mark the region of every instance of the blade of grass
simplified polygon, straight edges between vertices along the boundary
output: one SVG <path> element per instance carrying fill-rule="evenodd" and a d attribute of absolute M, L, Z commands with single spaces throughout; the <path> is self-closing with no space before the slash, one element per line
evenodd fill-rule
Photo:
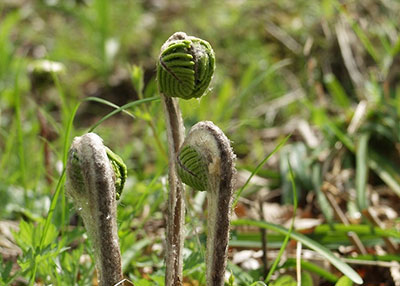
<path fill-rule="evenodd" d="M 325 279 L 330 282 L 335 282 L 340 278 L 330 272 L 315 264 L 307 261 L 301 260 L 301 267 L 302 269 L 310 271 Z M 286 268 L 295 267 L 296 265 L 296 259 L 292 258 L 288 258 L 287 261 L 279 268 Z"/>
<path fill-rule="evenodd" d="M 337 257 L 328 249 L 324 246 L 302 234 L 293 231 L 290 233 L 290 237 L 295 240 L 299 241 L 311 249 L 317 252 L 325 258 L 340 271 L 344 274 L 348 276 L 351 280 L 358 284 L 362 284 L 363 282 L 362 278 L 348 265 L 342 261 Z M 261 221 L 257 221 L 248 219 L 240 219 L 238 220 L 232 221 L 232 225 L 237 226 L 254 226 L 260 228 L 264 228 L 281 233 L 281 234 L 285 235 L 288 233 L 287 229 L 279 225 L 274 224 Z"/>
<path fill-rule="evenodd" d="M 399 173 L 395 171 L 393 166 L 389 163 L 388 163 L 386 159 L 381 157 L 377 152 L 371 149 L 369 151 L 368 166 L 394 191 L 400 198 L 400 178 Z"/>
<path fill-rule="evenodd" d="M 372 149 L 369 152 L 369 156 L 367 162 L 369 167 L 400 197 L 400 177 L 388 161 L 380 156 L 377 152 Z M 332 131 L 339 140 L 353 153 L 355 153 L 355 146 L 350 137 L 345 134 L 325 115 L 325 126 Z"/>
<path fill-rule="evenodd" d="M 367 209 L 368 203 L 366 191 L 366 187 L 368 170 L 367 161 L 368 163 L 368 143 L 370 135 L 368 133 L 361 135 L 358 143 L 358 147 L 356 151 L 356 180 L 355 182 L 357 198 L 357 202 L 359 210 Z"/>
<path fill-rule="evenodd" d="M 97 97 L 88 97 L 84 99 L 86 100 L 84 101 L 92 101 L 97 102 L 102 104 L 107 105 L 116 109 L 120 108 L 121 107 L 111 102 L 101 98 Z M 133 118 L 135 118 L 135 116 L 133 114 L 126 110 L 122 110 L 122 112 Z"/>
<path fill-rule="evenodd" d="M 124 110 L 141 104 L 147 102 L 156 101 L 160 99 L 160 97 L 156 96 L 152 97 L 143 99 L 128 103 L 120 107 L 109 113 L 92 126 L 87 132 L 92 132 L 103 122 L 114 115 Z M 84 100 L 86 101 L 90 101 L 94 98 L 88 98 Z"/>
<path fill-rule="evenodd" d="M 23 143 L 24 142 L 23 138 L 22 121 L 21 108 L 21 104 L 19 84 L 19 75 L 21 67 L 21 63 L 22 62 L 18 61 L 14 81 L 14 89 L 15 107 L 14 105 L 15 111 L 15 120 L 17 124 L 17 147 L 19 162 L 19 170 L 21 183 L 24 190 L 24 202 L 25 206 L 31 205 L 28 199 L 28 192 L 26 178 L 26 172 L 25 155 Z"/>
<path fill-rule="evenodd" d="M 35 255 L 34 266 L 32 272 L 32 274 L 29 285 L 33 285 L 36 275 L 37 267 L 37 263 L 36 259 L 37 255 L 41 255 L 40 254 L 43 249 L 43 246 L 46 239 L 47 235 L 52 219 L 58 200 L 60 193 L 63 189 L 65 178 L 65 167 L 69 146 L 70 136 L 73 124 L 74 119 L 77 111 L 80 105 L 79 102 L 74 109 L 71 115 L 66 129 L 64 138 L 63 155 L 63 162 L 64 168 L 59 179 L 57 183 L 56 189 L 52 198 L 49 210 L 47 215 L 42 234 L 40 239 L 39 248 L 39 252 Z M 66 207 L 66 203 L 63 198 L 62 205 L 62 222 L 64 223 L 65 219 Z"/>
<path fill-rule="evenodd" d="M 65 93 L 63 87 L 62 89 L 61 83 L 59 79 L 59 77 L 55 72 L 51 72 L 51 75 L 61 100 L 61 110 L 63 122 L 65 122 L 66 118 L 68 118 L 69 113 L 70 109 L 69 111 L 68 101 L 66 99 Z"/>
<path fill-rule="evenodd" d="M 400 262 L 400 256 L 395 254 L 376 255 L 370 254 L 366 254 L 368 255 L 359 255 L 355 257 L 347 257 L 347 259 L 363 260 L 370 261 L 381 261 L 390 262 L 395 261 Z"/>
<path fill-rule="evenodd" d="M 154 124 L 152 119 L 150 119 L 150 121 L 145 120 L 149 125 L 153 133 L 154 138 L 157 146 L 159 148 L 160 152 L 164 158 L 165 159 L 167 159 L 166 151 L 164 149 L 162 145 L 158 135 L 156 131 L 156 128 Z M 111 113 L 106 116 L 111 116 L 115 114 L 120 111 L 120 108 L 124 108 L 126 105 L 125 105 L 121 107 L 106 100 L 100 98 L 94 97 L 89 97 L 84 100 L 87 101 L 93 101 L 101 103 L 112 107 L 116 109 Z M 142 103 L 144 99 L 139 99 L 139 100 L 126 104 L 129 105 L 125 108 L 128 108 L 136 105 Z M 124 109 L 122 109 L 122 112 L 123 112 L 133 118 L 137 118 L 135 116 L 128 111 Z M 88 132 L 90 132 L 94 130 L 97 126 L 93 126 Z M 145 109 L 147 113 L 150 113 L 146 105 Z M 143 96 L 141 95 L 138 97 L 140 98 Z M 130 105 L 134 103 L 137 103 L 133 105 Z"/>
<path fill-rule="evenodd" d="M 394 44 L 390 54 L 391 54 L 392 57 L 396 56 L 399 52 L 400 54 L 400 37 L 395 44 Z"/>
<path fill-rule="evenodd" d="M 144 97 L 143 91 L 144 87 L 144 72 L 142 68 L 138 66 L 134 65 L 131 69 L 131 80 L 134 87 L 138 95 L 139 100 L 143 99 Z M 154 122 L 154 116 L 150 116 L 150 111 L 147 105 L 144 105 L 144 109 L 147 114 L 149 114 L 149 118 L 146 121 L 151 129 L 155 142 L 160 153 L 165 160 L 165 162 L 168 162 L 168 158 L 167 153 L 162 144 L 157 131 L 156 125 Z"/>
<path fill-rule="evenodd" d="M 321 189 L 322 183 L 321 172 L 321 168 L 319 164 L 314 164 L 312 168 L 312 178 L 311 178 L 315 193 L 316 193 L 317 199 L 321 210 L 324 216 L 329 224 L 333 224 L 334 215 L 333 212 L 332 208 L 329 203 L 324 193 Z"/>
<path fill-rule="evenodd" d="M 247 186 L 254 175 L 256 175 L 261 168 L 273 154 L 280 150 L 280 149 L 287 141 L 290 138 L 291 134 L 290 134 L 287 136 L 282 140 L 279 143 L 272 152 L 267 155 L 257 166 L 246 181 L 245 183 L 239 190 L 236 194 L 236 195 L 232 208 L 234 210 L 243 191 Z"/>
<path fill-rule="evenodd" d="M 346 147 L 348 149 L 352 152 L 354 153 L 355 151 L 355 146 L 352 140 L 343 132 L 326 116 L 325 117 L 326 123 L 325 123 L 327 128 L 331 130 L 335 135 Z"/>
<path fill-rule="evenodd" d="M 76 115 L 77 111 L 79 108 L 81 103 L 78 103 L 75 107 L 70 116 L 70 118 L 67 124 L 64 138 L 63 147 L 63 167 L 65 168 L 67 160 L 69 147 L 71 139 L 70 139 L 73 126 L 73 122 Z M 66 198 L 64 194 L 64 187 L 62 190 L 62 197 L 61 195 L 62 203 L 61 201 L 62 206 L 61 207 L 62 211 L 61 220 L 62 224 L 61 226 L 61 230 L 63 230 L 63 228 L 65 221 L 67 210 L 66 205 L 67 207 Z M 47 224 L 47 219 L 46 222 Z M 51 219 L 49 222 L 50 223 Z"/>
<path fill-rule="evenodd" d="M 294 223 L 296 215 L 297 207 L 297 195 L 293 171 L 290 163 L 288 159 L 289 173 L 289 178 L 292 185 L 293 195 L 293 201 L 294 207 L 293 212 L 293 216 L 290 227 L 287 233 L 280 249 L 278 255 L 275 260 L 269 271 L 267 276 L 264 282 L 268 283 L 278 264 L 289 240 L 291 234 L 294 226 Z"/>
<path fill-rule="evenodd" d="M 14 63 L 16 58 L 15 54 L 16 46 L 15 48 L 13 42 L 11 39 L 11 34 L 14 28 L 22 18 L 21 15 L 22 14 L 17 8 L 15 11 L 7 10 L 5 14 L 4 13 L 5 8 L 0 5 L 0 12 L 3 16 L 1 20 L 0 31 L 0 78 L 9 73 L 13 70 L 12 66 Z M 3 85 L 1 90 L 2 92 L 4 87 Z"/>
<path fill-rule="evenodd" d="M 249 94 L 251 94 L 251 91 L 259 85 L 270 75 L 287 66 L 291 64 L 291 60 L 287 59 L 284 59 L 270 66 L 265 70 L 258 73 L 255 77 L 251 77 L 251 81 L 242 85 L 244 86 L 242 90 L 239 94 L 236 100 L 238 100 L 241 106 L 243 106 L 243 101 L 244 103 L 246 99 Z"/>
<path fill-rule="evenodd" d="M 267 286 L 268 285 L 261 281 L 257 281 L 253 283 L 249 286 L 259 286 L 259 285 L 263 286 Z"/>
<path fill-rule="evenodd" d="M 6 167 L 11 157 L 14 155 L 13 148 L 15 145 L 16 136 L 17 132 L 16 131 L 18 127 L 16 122 L 13 122 L 7 133 L 4 129 L 5 135 L 1 137 L 3 137 L 6 143 L 5 142 L 5 147 L 1 157 L 0 168 L 0 170 L 4 170 L 1 173 L 2 178 L 7 178 L 4 176 L 7 176 L 5 170 L 6 170 L 5 165 Z"/>
<path fill-rule="evenodd" d="M 337 0 L 335 0 L 333 3 L 340 13 L 341 15 L 345 16 L 346 19 L 361 42 L 364 47 L 377 64 L 380 64 L 380 58 L 379 54 L 367 36 L 356 21 L 355 21 L 346 9 L 344 5 L 343 5 Z"/>
<path fill-rule="evenodd" d="M 378 227 L 373 227 L 369 225 L 353 225 L 335 224 L 331 225 L 327 224 L 322 224 L 315 227 L 312 233 L 308 235 L 308 237 L 325 245 L 331 245 L 336 248 L 340 245 L 349 245 L 348 232 L 353 232 L 360 236 L 360 238 L 363 242 L 374 241 L 382 241 L 382 237 L 390 237 L 398 241 L 400 240 L 400 233 L 395 229 L 382 229 Z M 237 233 L 233 235 L 230 244 L 237 247 L 260 247 L 261 236 L 259 232 L 253 233 Z M 284 237 L 283 235 L 268 232 L 268 241 L 270 245 L 276 245 L 273 247 L 280 247 Z M 306 231 L 307 229 L 302 229 Z"/>
<path fill-rule="evenodd" d="M 336 286 L 352 286 L 353 284 L 353 283 L 350 278 L 346 276 L 342 276 L 337 282 L 335 285 Z"/>
<path fill-rule="evenodd" d="M 337 79 L 334 74 L 330 73 L 324 76 L 324 82 L 333 98 L 334 102 L 338 105 L 343 108 L 349 108 L 350 106 L 350 102 L 348 97 L 344 89 L 340 83 Z"/>
<path fill-rule="evenodd" d="M 335 234 L 344 235 L 349 232 L 353 232 L 359 235 L 376 235 L 376 237 L 391 237 L 400 239 L 400 233 L 395 229 L 384 229 L 377 227 L 373 227 L 369 225 L 354 225 L 334 224 L 331 226 L 325 224 L 317 226 L 314 230 L 312 234 L 317 235 L 324 234 L 329 235 L 329 232 L 332 232 L 332 227 L 333 227 Z"/>
<path fill-rule="evenodd" d="M 42 235 L 41 236 L 38 250 L 34 255 L 33 269 L 31 273 L 32 274 L 29 283 L 29 285 L 33 285 L 35 280 L 37 269 L 37 260 L 36 258 L 41 255 L 39 254 L 42 252 L 44 243 L 46 239 L 53 215 L 58 199 L 61 189 L 64 184 L 65 174 L 65 169 L 64 169 L 58 181 L 55 192 L 52 198 L 50 206 L 47 217 L 45 223 Z"/>
<path fill-rule="evenodd" d="M 358 24 L 357 22 L 350 20 L 351 21 L 351 25 L 353 30 L 356 34 L 362 43 L 364 47 L 377 64 L 380 64 L 380 56 L 378 56 L 379 54 L 374 47 L 374 46 L 371 42 L 367 36 Z"/>

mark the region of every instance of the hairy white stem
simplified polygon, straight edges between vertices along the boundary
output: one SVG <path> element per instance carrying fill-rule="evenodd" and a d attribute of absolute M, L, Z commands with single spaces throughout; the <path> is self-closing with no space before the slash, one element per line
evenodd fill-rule
<path fill-rule="evenodd" d="M 177 99 L 165 96 L 161 93 L 161 97 L 163 104 L 166 117 L 166 125 L 168 142 L 169 172 L 169 187 L 168 204 L 167 227 L 166 269 L 165 286 L 178 286 L 182 285 L 183 260 L 182 256 L 184 237 L 184 216 L 185 206 L 183 194 L 184 194 L 184 187 L 180 179 L 177 174 L 176 167 L 176 161 L 177 153 L 183 141 L 184 135 L 184 127 Z"/>
<path fill-rule="evenodd" d="M 113 169 L 107 156 L 106 149 L 100 137 L 92 132 L 75 138 L 70 148 L 67 165 L 66 193 L 72 199 L 77 210 L 83 219 L 84 224 L 87 230 L 89 238 L 93 245 L 99 282 L 99 286 L 108 286 L 115 285 L 123 279 L 121 263 L 121 257 L 118 240 L 116 217 L 116 200 L 115 177 Z"/>
<path fill-rule="evenodd" d="M 220 286 L 224 285 L 224 279 L 227 260 L 227 251 L 229 239 L 229 233 L 231 209 L 235 172 L 235 156 L 231 148 L 229 140 L 219 128 L 210 121 L 204 121 L 193 126 L 182 147 L 183 151 L 185 146 L 189 146 L 199 154 L 205 166 L 207 180 L 206 185 L 208 208 L 208 217 L 207 222 L 208 226 L 206 260 L 206 286 Z M 190 170 L 190 166 L 185 166 L 183 162 L 178 157 L 178 162 L 181 172 L 187 172 L 197 178 L 201 178 L 201 174 L 196 174 L 194 170 Z M 191 164 L 192 167 L 197 165 Z M 197 167 L 197 171 L 201 170 Z"/>

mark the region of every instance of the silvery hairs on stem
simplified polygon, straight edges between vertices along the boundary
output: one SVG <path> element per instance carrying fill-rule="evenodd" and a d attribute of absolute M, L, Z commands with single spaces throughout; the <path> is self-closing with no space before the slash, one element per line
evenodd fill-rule
<path fill-rule="evenodd" d="M 89 133 L 74 139 L 69 151 L 66 172 L 66 193 L 72 200 L 77 210 L 81 216 L 88 233 L 89 238 L 93 244 L 96 267 L 100 286 L 106 286 L 115 285 L 123 279 L 121 263 L 121 256 L 119 247 L 116 218 L 117 206 L 116 199 L 122 190 L 126 177 L 126 168 L 120 157 L 115 154 L 103 144 L 102 139 L 94 133 Z"/>
<path fill-rule="evenodd" d="M 169 188 L 168 203 L 166 257 L 166 263 L 165 286 L 178 286 L 182 285 L 182 278 L 183 260 L 182 256 L 184 237 L 183 224 L 184 226 L 184 213 L 185 207 L 183 195 L 184 191 L 184 187 L 176 172 L 176 159 L 177 153 L 184 140 L 184 128 L 183 121 L 177 98 L 178 97 L 185 99 L 196 98 L 202 96 L 207 89 L 215 69 L 215 58 L 214 53 L 209 43 L 201 39 L 189 36 L 182 32 L 178 32 L 174 34 L 163 44 L 157 65 L 157 81 L 159 90 L 165 113 L 168 143 L 169 171 Z"/>
<path fill-rule="evenodd" d="M 206 286 L 220 286 L 224 285 L 225 270 L 227 261 L 227 251 L 229 239 L 229 233 L 231 209 L 235 174 L 236 174 L 235 163 L 236 157 L 231 148 L 229 139 L 225 135 L 216 125 L 209 121 L 206 121 L 198 123 L 192 127 L 179 152 L 177 159 L 178 164 L 177 169 L 180 177 L 184 183 L 199 191 L 207 191 L 208 216 L 207 221 L 208 232 L 207 239 L 206 264 Z"/>

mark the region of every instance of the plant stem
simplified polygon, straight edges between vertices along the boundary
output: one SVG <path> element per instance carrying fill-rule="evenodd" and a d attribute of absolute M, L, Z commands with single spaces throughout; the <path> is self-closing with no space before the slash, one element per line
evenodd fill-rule
<path fill-rule="evenodd" d="M 207 121 L 198 123 L 199 128 L 205 129 L 211 134 L 217 145 L 219 152 L 219 170 L 216 171 L 215 180 L 210 176 L 209 190 L 207 190 L 208 202 L 208 226 L 207 245 L 206 278 L 206 285 L 211 286 L 223 286 L 224 282 L 227 259 L 227 253 L 229 238 L 229 234 L 231 210 L 234 178 L 236 171 L 234 165 L 235 156 L 230 146 L 230 142 L 221 130 L 211 122 Z"/>
<path fill-rule="evenodd" d="M 206 286 L 224 286 L 225 271 L 227 260 L 227 253 L 229 238 L 229 231 L 234 179 L 236 173 L 235 166 L 235 156 L 230 145 L 230 141 L 220 129 L 210 121 L 198 122 L 194 127 L 192 127 L 181 148 L 178 159 L 179 166 L 178 171 L 183 181 L 187 184 L 198 190 L 203 190 L 207 192 L 207 207 L 208 211 L 207 224 L 208 231 L 207 238 L 206 263 Z"/>
<path fill-rule="evenodd" d="M 169 186 L 167 230 L 166 265 L 165 286 L 178 286 L 182 285 L 182 275 L 183 265 L 182 252 L 184 237 L 183 230 L 185 205 L 183 196 L 184 188 L 183 184 L 177 173 L 177 155 L 184 139 L 184 127 L 177 99 L 174 97 L 180 97 L 184 99 L 197 98 L 201 97 L 207 89 L 212 77 L 215 66 L 215 55 L 209 43 L 201 39 L 189 36 L 182 32 L 175 33 L 162 45 L 157 68 L 157 75 L 158 89 L 160 93 L 163 104 L 166 117 L 166 125 L 168 142 L 169 148 L 168 152 L 169 162 Z"/>
<path fill-rule="evenodd" d="M 176 167 L 176 161 L 177 153 L 184 139 L 184 127 L 179 106 L 177 99 L 169 97 L 161 94 L 161 99 L 163 103 L 166 119 L 166 125 L 168 142 L 169 172 L 169 187 L 168 204 L 167 227 L 166 267 L 165 286 L 177 286 L 182 285 L 182 279 L 183 261 L 182 254 L 184 238 L 183 236 L 185 203 L 183 195 L 184 191 L 184 187 L 177 174 Z"/>
<path fill-rule="evenodd" d="M 75 138 L 70 149 L 67 166 L 67 176 L 66 189 L 67 193 L 73 200 L 76 208 L 82 217 L 90 239 L 93 245 L 99 284 L 101 286 L 107 286 L 114 285 L 123 279 L 121 261 L 121 256 L 118 242 L 118 238 L 116 218 L 116 199 L 115 176 L 104 146 L 100 137 L 93 133 L 88 133 L 81 137 Z"/>

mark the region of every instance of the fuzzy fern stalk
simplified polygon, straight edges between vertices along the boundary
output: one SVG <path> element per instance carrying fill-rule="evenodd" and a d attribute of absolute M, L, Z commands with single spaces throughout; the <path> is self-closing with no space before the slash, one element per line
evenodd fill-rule
<path fill-rule="evenodd" d="M 235 173 L 235 156 L 230 145 L 230 141 L 220 129 L 210 121 L 199 122 L 199 123 L 192 127 L 179 152 L 177 160 L 178 164 L 178 174 L 184 183 L 199 191 L 207 191 L 208 216 L 207 221 L 208 232 L 207 237 L 206 266 L 206 286 L 223 286 L 227 259 L 227 251 L 229 239 L 229 231 L 232 199 Z"/>
<path fill-rule="evenodd" d="M 117 212 L 117 205 L 116 200 L 119 196 L 122 190 L 127 175 L 125 166 L 120 157 L 115 154 L 109 149 L 103 145 L 102 139 L 97 135 L 93 133 L 89 133 L 74 139 L 69 151 L 66 172 L 67 176 L 66 185 L 66 193 L 72 200 L 83 221 L 94 249 L 94 254 L 98 276 L 99 286 L 108 286 L 115 285 L 123 279 L 121 263 L 121 256 L 119 247 L 116 218 Z"/>
<path fill-rule="evenodd" d="M 177 32 L 170 37 L 162 47 L 158 62 L 157 73 L 158 86 L 163 104 L 165 113 L 167 134 L 169 148 L 169 186 L 167 232 L 166 269 L 165 286 L 178 286 L 182 285 L 182 254 L 184 237 L 183 236 L 184 213 L 185 207 L 183 195 L 184 191 L 183 185 L 176 172 L 176 159 L 177 153 L 184 139 L 184 127 L 180 109 L 178 103 L 176 96 L 185 99 L 196 98 L 201 97 L 208 87 L 214 71 L 215 61 L 214 53 L 211 47 L 207 42 L 197 38 L 188 36 L 182 32 Z"/>

